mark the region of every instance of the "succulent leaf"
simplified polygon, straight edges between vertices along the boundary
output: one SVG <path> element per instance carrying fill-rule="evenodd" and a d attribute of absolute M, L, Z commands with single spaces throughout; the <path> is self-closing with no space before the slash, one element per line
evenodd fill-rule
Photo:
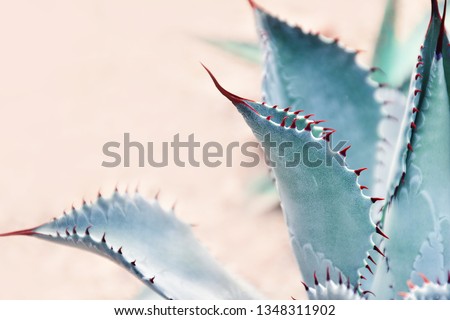
<path fill-rule="evenodd" d="M 387 83 L 395 87 L 399 87 L 406 83 L 406 87 L 409 82 L 409 78 L 415 59 L 414 53 L 423 41 L 423 35 L 427 28 L 428 16 L 424 17 L 417 25 L 404 42 L 399 40 L 397 34 L 397 27 L 399 15 L 398 5 L 400 1 L 396 0 L 389 0 L 387 3 L 383 20 L 379 34 L 372 63 L 378 69 L 373 76 L 374 80 L 381 83 Z"/>
<path fill-rule="evenodd" d="M 87 250 L 105 256 L 125 268 L 157 293 L 168 299 L 250 299 L 259 297 L 252 290 L 236 282 L 208 253 L 196 240 L 189 226 L 179 221 L 175 216 L 173 211 L 167 213 L 156 200 L 149 202 L 138 194 L 133 195 L 116 193 L 109 199 L 99 197 L 93 205 L 85 205 L 51 222 L 31 229 L 4 234 L 0 236 L 19 235 L 27 235 Z"/>
<path fill-rule="evenodd" d="M 233 54 L 244 59 L 245 60 L 252 63 L 257 63 L 257 64 L 261 63 L 262 58 L 262 54 L 259 46 L 255 43 L 239 41 L 231 40 L 221 40 L 207 39 L 206 41 L 211 44 L 225 51 Z"/>
<path fill-rule="evenodd" d="M 449 205 L 450 157 L 449 149 L 450 143 L 450 106 L 447 76 L 450 58 L 447 46 L 442 45 L 447 42 L 438 10 L 437 2 L 433 0 L 433 12 L 426 38 L 417 66 L 417 72 L 422 77 L 413 77 L 407 108 L 402 125 L 402 140 L 398 145 L 397 155 L 398 162 L 391 172 L 393 184 L 390 191 L 389 204 L 384 208 L 381 224 L 391 239 L 379 245 L 389 259 L 389 271 L 392 275 L 387 279 L 385 274 L 376 274 L 371 291 L 384 292 L 380 287 L 389 284 L 394 292 L 407 291 L 406 282 L 414 273 L 425 270 L 435 276 L 441 275 L 443 269 L 448 270 L 449 265 L 434 262 L 439 261 L 439 253 L 435 252 L 440 246 L 430 241 L 430 237 L 436 240 L 449 241 L 449 232 L 442 232 L 447 227 L 450 218 Z M 450 249 L 444 248 L 443 259 L 449 261 Z M 433 254 L 436 258 L 424 261 L 421 257 L 425 254 Z"/>
<path fill-rule="evenodd" d="M 317 35 L 305 33 L 299 27 L 292 27 L 269 14 L 251 1 L 256 18 L 265 57 L 265 74 L 263 86 L 264 100 L 270 104 L 279 104 L 285 106 L 291 106 L 295 109 L 307 107 L 320 119 L 328 119 L 330 126 L 338 131 L 333 135 L 333 141 L 348 141 L 352 146 L 352 157 L 348 159 L 350 167 L 368 167 L 373 171 L 361 178 L 361 184 L 373 187 L 373 174 L 376 146 L 378 141 L 377 126 L 381 116 L 380 106 L 374 98 L 375 86 L 369 83 L 370 71 L 362 68 L 355 61 L 356 52 L 348 51 L 340 47 L 338 43 L 322 39 Z M 350 125 L 353 130 L 347 130 Z"/>
<path fill-rule="evenodd" d="M 312 128 L 316 128 L 314 120 L 298 115 L 292 122 L 286 121 L 286 115 L 280 122 L 266 117 L 267 113 L 274 109 L 262 104 L 239 97 L 223 89 L 211 73 L 209 73 L 219 91 L 233 103 L 242 115 L 265 150 L 267 158 L 271 160 L 276 181 L 295 254 L 307 284 L 312 286 L 313 280 L 310 275 L 327 269 L 331 269 L 331 279 L 337 281 L 339 270 L 351 280 L 352 285 L 357 286 L 359 276 L 357 270 L 364 265 L 363 261 L 367 256 L 367 251 L 373 247 L 370 236 L 374 228 L 369 216 L 369 208 L 377 199 L 364 196 L 356 177 L 364 170 L 349 170 L 345 163 L 345 152 L 337 152 L 332 150 L 326 138 L 328 128 L 318 128 L 319 136 L 313 134 Z M 291 124 L 296 118 L 298 123 L 308 123 L 299 127 Z M 325 279 L 324 274 L 317 273 L 319 279 Z M 280 148 L 284 143 L 287 147 Z M 302 159 L 303 163 L 296 161 Z"/>

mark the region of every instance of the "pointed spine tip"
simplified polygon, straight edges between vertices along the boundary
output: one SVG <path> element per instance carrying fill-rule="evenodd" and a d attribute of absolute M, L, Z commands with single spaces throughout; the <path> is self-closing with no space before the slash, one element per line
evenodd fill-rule
<path fill-rule="evenodd" d="M 376 296 L 372 291 L 367 290 L 365 291 L 364 292 L 363 290 L 362 295 L 371 294 L 375 297 Z"/>
<path fill-rule="evenodd" d="M 309 287 L 308 286 L 305 282 L 301 281 L 301 282 L 304 287 L 306 291 L 309 291 Z"/>
<path fill-rule="evenodd" d="M 373 276 L 373 272 L 371 268 L 367 263 L 365 266 L 365 267 Z"/>
<path fill-rule="evenodd" d="M 385 257 L 385 255 L 375 244 L 373 247 L 373 251 L 374 250 L 380 254 L 381 256 Z"/>
<path fill-rule="evenodd" d="M 370 198 L 372 202 L 373 203 L 374 203 L 378 201 L 382 201 L 386 199 L 383 198 L 372 197 Z"/>
<path fill-rule="evenodd" d="M 430 280 L 422 273 L 418 273 L 419 277 L 422 279 L 425 284 L 431 283 L 430 282 Z"/>
<path fill-rule="evenodd" d="M 354 170 L 354 172 L 357 176 L 361 176 L 359 175 L 364 171 L 368 170 L 368 168 L 359 168 L 361 169 Z"/>
<path fill-rule="evenodd" d="M 150 283 L 154 284 L 155 278 L 155 276 L 154 276 L 149 279 Z"/>
<path fill-rule="evenodd" d="M 387 239 L 391 239 L 377 226 L 376 227 L 376 233 Z"/>
<path fill-rule="evenodd" d="M 314 282 L 317 287 L 319 284 L 318 279 L 315 271 L 313 275 L 314 279 Z"/>
<path fill-rule="evenodd" d="M 36 234 L 38 234 L 34 231 L 38 228 L 29 228 L 31 229 L 27 229 L 10 232 L 6 233 L 0 234 L 0 237 L 15 236 L 32 236 Z"/>
<path fill-rule="evenodd" d="M 214 84 L 221 94 L 223 95 L 233 103 L 236 104 L 243 104 L 256 113 L 258 113 L 254 108 L 249 105 L 245 100 L 250 101 L 250 100 L 240 97 L 230 92 L 223 88 L 212 73 L 206 66 L 201 63 L 203 67 L 207 72 L 212 80 Z"/>
<path fill-rule="evenodd" d="M 339 151 L 339 154 L 344 157 L 346 157 L 347 153 L 347 152 L 351 147 L 350 145 L 345 148 Z"/>
<path fill-rule="evenodd" d="M 412 146 L 411 143 L 408 143 L 407 147 L 409 151 L 413 152 L 414 151 Z"/>
<path fill-rule="evenodd" d="M 296 128 L 296 124 L 297 118 L 294 118 L 290 127 L 290 129 L 295 129 Z"/>

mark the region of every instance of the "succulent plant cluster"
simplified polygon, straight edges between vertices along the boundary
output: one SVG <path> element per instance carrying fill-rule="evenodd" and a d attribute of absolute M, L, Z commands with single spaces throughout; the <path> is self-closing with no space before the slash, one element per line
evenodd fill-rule
<path fill-rule="evenodd" d="M 206 69 L 218 90 L 233 103 L 260 142 L 272 167 L 294 253 L 303 276 L 304 286 L 310 299 L 448 299 L 450 295 L 450 103 L 450 47 L 445 29 L 446 1 L 441 12 L 437 0 L 431 0 L 432 13 L 422 46 L 415 52 L 401 50 L 394 37 L 395 0 L 388 3 L 375 58 L 376 67 L 364 68 L 355 62 L 357 52 L 343 48 L 340 43 L 289 25 L 270 14 L 254 2 L 250 1 L 258 26 L 264 57 L 263 103 L 239 97 L 223 88 L 210 71 Z M 27 235 L 82 248 L 106 256 L 127 269 L 164 299 L 256 299 L 261 297 L 253 289 L 231 277 L 194 238 L 189 226 L 179 221 L 172 212 L 162 209 L 157 200 L 147 201 L 138 194 L 120 194 L 116 192 L 109 200 L 100 195 L 94 204 L 85 204 L 58 219 L 38 227 L 1 235 Z M 399 61 L 413 59 L 417 57 L 408 86 L 403 86 L 404 69 Z M 289 165 L 293 159 L 304 154 L 306 145 L 313 145 L 306 156 L 317 165 Z M 384 77 L 385 85 L 374 82 Z M 327 127 L 321 126 L 322 118 L 327 120 Z M 336 150 L 339 141 L 347 142 Z"/>

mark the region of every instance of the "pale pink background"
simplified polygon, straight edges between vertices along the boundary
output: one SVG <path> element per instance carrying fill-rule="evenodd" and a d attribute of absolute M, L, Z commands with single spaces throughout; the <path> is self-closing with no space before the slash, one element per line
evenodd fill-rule
<path fill-rule="evenodd" d="M 82 198 L 93 199 L 99 188 L 109 193 L 117 182 L 122 189 L 140 183 L 142 192 L 151 198 L 160 188 L 163 205 L 170 206 L 176 199 L 178 216 L 186 222 L 196 224 L 195 234 L 225 266 L 248 281 L 270 298 L 305 297 L 298 270 L 291 252 L 282 216 L 274 209 L 270 199 L 251 196 L 247 190 L 249 183 L 266 172 L 265 166 L 249 169 L 238 167 L 239 157 L 236 152 L 235 167 L 202 168 L 125 168 L 107 169 L 100 166 L 104 159 L 101 149 L 104 142 L 121 139 L 125 131 L 138 141 L 171 141 L 174 134 L 179 133 L 184 137 L 193 132 L 201 143 L 213 140 L 226 144 L 232 141 L 246 142 L 254 138 L 231 104 L 218 93 L 200 65 L 200 60 L 211 68 L 226 88 L 239 95 L 254 99 L 260 98 L 261 68 L 206 44 L 202 37 L 256 41 L 253 17 L 246 0 L 141 0 L 129 1 L 107 0 L 18 0 L 0 2 L 0 232 L 34 226 L 60 215 L 65 208 L 79 204 Z M 0 299 L 131 299 L 142 287 L 139 281 L 107 260 L 82 251 L 28 238 L 0 238 Z M 368 62 L 385 1 L 361 0 L 323 0 L 319 1 L 293 0 L 260 0 L 262 4 L 276 14 L 309 29 L 340 37 L 345 44 L 367 51 L 359 57 Z M 404 29 L 427 12 L 428 0 L 406 1 Z"/>

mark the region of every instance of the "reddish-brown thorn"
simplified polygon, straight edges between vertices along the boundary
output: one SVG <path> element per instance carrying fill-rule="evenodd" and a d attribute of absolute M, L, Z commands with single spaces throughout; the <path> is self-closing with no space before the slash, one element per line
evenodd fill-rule
<path fill-rule="evenodd" d="M 264 101 L 260 103 L 262 104 L 261 105 L 265 106 L 266 104 L 266 102 Z"/>
<path fill-rule="evenodd" d="M 296 124 L 297 118 L 294 118 L 290 127 L 292 129 L 296 128 Z"/>
<path fill-rule="evenodd" d="M 266 117 L 266 120 L 270 121 L 272 119 L 272 115 L 271 117 L 270 115 Z"/>
<path fill-rule="evenodd" d="M 323 135 L 323 139 L 329 142 L 330 140 L 331 135 L 337 131 L 335 130 L 331 130 L 333 131 L 328 132 Z"/>
<path fill-rule="evenodd" d="M 37 228 L 30 228 L 32 229 L 28 229 L 11 232 L 0 234 L 0 237 L 13 236 L 31 236 L 37 234 L 35 231 Z"/>
<path fill-rule="evenodd" d="M 102 243 L 106 243 L 106 233 L 104 233 L 101 240 Z"/>
<path fill-rule="evenodd" d="M 371 256 L 369 254 L 368 258 L 374 265 L 378 265 L 377 264 Z"/>
<path fill-rule="evenodd" d="M 412 109 L 413 113 L 418 113 L 419 111 L 419 109 L 415 107 Z"/>
<path fill-rule="evenodd" d="M 122 249 L 122 248 L 121 246 L 118 250 L 118 253 L 122 255 L 123 254 Z"/>
<path fill-rule="evenodd" d="M 430 281 L 423 273 L 418 273 L 419 277 L 423 280 L 423 282 L 427 284 L 431 282 Z"/>
<path fill-rule="evenodd" d="M 76 235 L 77 233 L 77 229 L 76 231 L 77 226 L 76 225 L 74 226 L 72 231 L 74 232 L 72 233 Z"/>
<path fill-rule="evenodd" d="M 380 88 L 384 88 L 388 86 L 388 84 L 386 83 L 378 83 L 378 87 Z"/>
<path fill-rule="evenodd" d="M 368 264 L 366 264 L 365 267 L 373 276 L 373 272 Z"/>
<path fill-rule="evenodd" d="M 251 7 L 251 8 L 255 9 L 259 9 L 259 5 L 253 0 L 248 0 L 249 4 Z"/>
<path fill-rule="evenodd" d="M 367 291 L 363 291 L 362 294 L 362 295 L 371 294 L 375 297 L 375 295 L 372 291 L 366 290 Z"/>
<path fill-rule="evenodd" d="M 291 300 L 298 300 L 292 296 L 291 295 Z"/>
<path fill-rule="evenodd" d="M 131 265 L 136 266 L 136 260 L 135 260 L 131 262 Z"/>
<path fill-rule="evenodd" d="M 288 107 L 283 110 L 285 112 L 289 112 L 290 108 L 291 107 Z"/>
<path fill-rule="evenodd" d="M 405 178 L 406 174 L 407 173 L 403 172 L 401 178 L 401 183 L 404 183 L 405 182 Z"/>
<path fill-rule="evenodd" d="M 273 105 L 272 109 L 277 109 L 279 107 L 277 105 Z"/>
<path fill-rule="evenodd" d="M 358 176 L 360 176 L 361 172 L 366 171 L 364 170 L 369 170 L 366 168 L 359 168 L 361 169 L 354 170 L 355 174 Z"/>
<path fill-rule="evenodd" d="M 415 76 L 415 80 L 417 81 L 419 77 L 422 78 L 424 77 L 419 73 L 418 72 Z"/>
<path fill-rule="evenodd" d="M 408 143 L 407 147 L 409 151 L 413 152 L 413 148 L 411 144 L 412 143 Z"/>
<path fill-rule="evenodd" d="M 360 279 L 367 280 L 367 278 L 362 275 L 360 275 Z"/>
<path fill-rule="evenodd" d="M 304 129 L 306 131 L 311 131 L 311 125 L 315 124 L 314 123 L 314 121 L 310 122 L 308 122 Z"/>
<path fill-rule="evenodd" d="M 150 283 L 154 284 L 155 278 L 155 276 L 153 276 L 153 277 L 149 279 Z"/>
<path fill-rule="evenodd" d="M 415 89 L 414 91 L 414 95 L 415 97 L 418 93 L 422 93 L 422 90 L 418 89 Z"/>
<path fill-rule="evenodd" d="M 251 101 L 251 100 L 240 97 L 224 89 L 219 83 L 215 77 L 207 67 L 202 64 L 201 64 L 203 67 L 207 72 L 208 73 L 217 89 L 228 99 L 233 103 L 242 104 L 243 104 L 256 113 L 258 113 L 253 107 L 249 105 L 246 101 Z"/>
<path fill-rule="evenodd" d="M 292 114 L 297 115 L 302 112 L 304 112 L 304 110 L 297 110 Z"/>
<path fill-rule="evenodd" d="M 90 234 L 89 229 L 93 226 L 88 226 L 85 231 L 85 235 L 89 236 Z"/>
<path fill-rule="evenodd" d="M 387 239 L 390 239 L 377 225 L 375 229 L 376 230 L 376 234 L 377 233 L 383 237 Z M 375 249 L 376 247 L 374 246 L 375 251 L 377 249 Z M 382 254 L 381 251 L 380 254 Z"/>
<path fill-rule="evenodd" d="M 309 291 L 309 288 L 305 282 L 301 281 L 301 282 L 303 285 L 306 291 Z"/>
<path fill-rule="evenodd" d="M 425 64 L 421 61 L 419 61 L 416 65 L 416 69 L 421 65 Z"/>
<path fill-rule="evenodd" d="M 410 295 L 406 292 L 398 292 L 398 294 L 397 292 L 398 296 L 405 298 L 406 298 Z"/>
<path fill-rule="evenodd" d="M 369 188 L 367 186 L 361 185 L 360 188 L 360 190 L 368 190 Z"/>
<path fill-rule="evenodd" d="M 286 123 L 286 119 L 289 118 L 287 116 L 283 118 L 280 124 L 281 127 L 285 127 Z"/>
<path fill-rule="evenodd" d="M 309 119 L 311 117 L 315 115 L 316 114 L 309 114 L 304 116 L 305 119 Z"/>
<path fill-rule="evenodd" d="M 66 236 L 70 236 L 70 233 L 68 232 L 68 228 L 66 228 L 65 231 Z"/>
<path fill-rule="evenodd" d="M 343 282 L 342 278 L 342 274 L 343 273 L 339 272 L 339 278 L 338 276 L 339 280 L 338 281 L 341 286 Z"/>
<path fill-rule="evenodd" d="M 317 287 L 319 284 L 316 273 L 315 271 L 313 275 L 314 279 L 314 282 Z"/>
<path fill-rule="evenodd" d="M 422 61 L 422 59 L 423 59 L 421 55 L 418 55 L 417 59 L 418 61 Z"/>
<path fill-rule="evenodd" d="M 347 277 L 347 289 L 350 289 L 350 277 Z"/>
<path fill-rule="evenodd" d="M 411 122 L 410 126 L 412 129 L 416 129 L 417 127 L 415 123 L 413 122 Z"/>
<path fill-rule="evenodd" d="M 448 271 L 447 278 L 447 283 L 450 283 L 450 271 Z"/>
<path fill-rule="evenodd" d="M 327 267 L 326 272 L 326 280 L 329 281 L 330 281 L 330 271 L 329 267 Z"/>
<path fill-rule="evenodd" d="M 371 199 L 372 203 L 374 203 L 378 201 L 382 201 L 386 199 L 383 198 L 373 197 L 369 198 Z"/>
<path fill-rule="evenodd" d="M 415 287 L 414 283 L 410 280 L 406 280 L 408 281 L 406 282 L 408 287 L 411 289 L 414 289 Z"/>
<path fill-rule="evenodd" d="M 344 157 L 346 157 L 347 152 L 351 147 L 350 145 L 345 148 L 339 151 L 339 154 L 343 156 Z"/>

